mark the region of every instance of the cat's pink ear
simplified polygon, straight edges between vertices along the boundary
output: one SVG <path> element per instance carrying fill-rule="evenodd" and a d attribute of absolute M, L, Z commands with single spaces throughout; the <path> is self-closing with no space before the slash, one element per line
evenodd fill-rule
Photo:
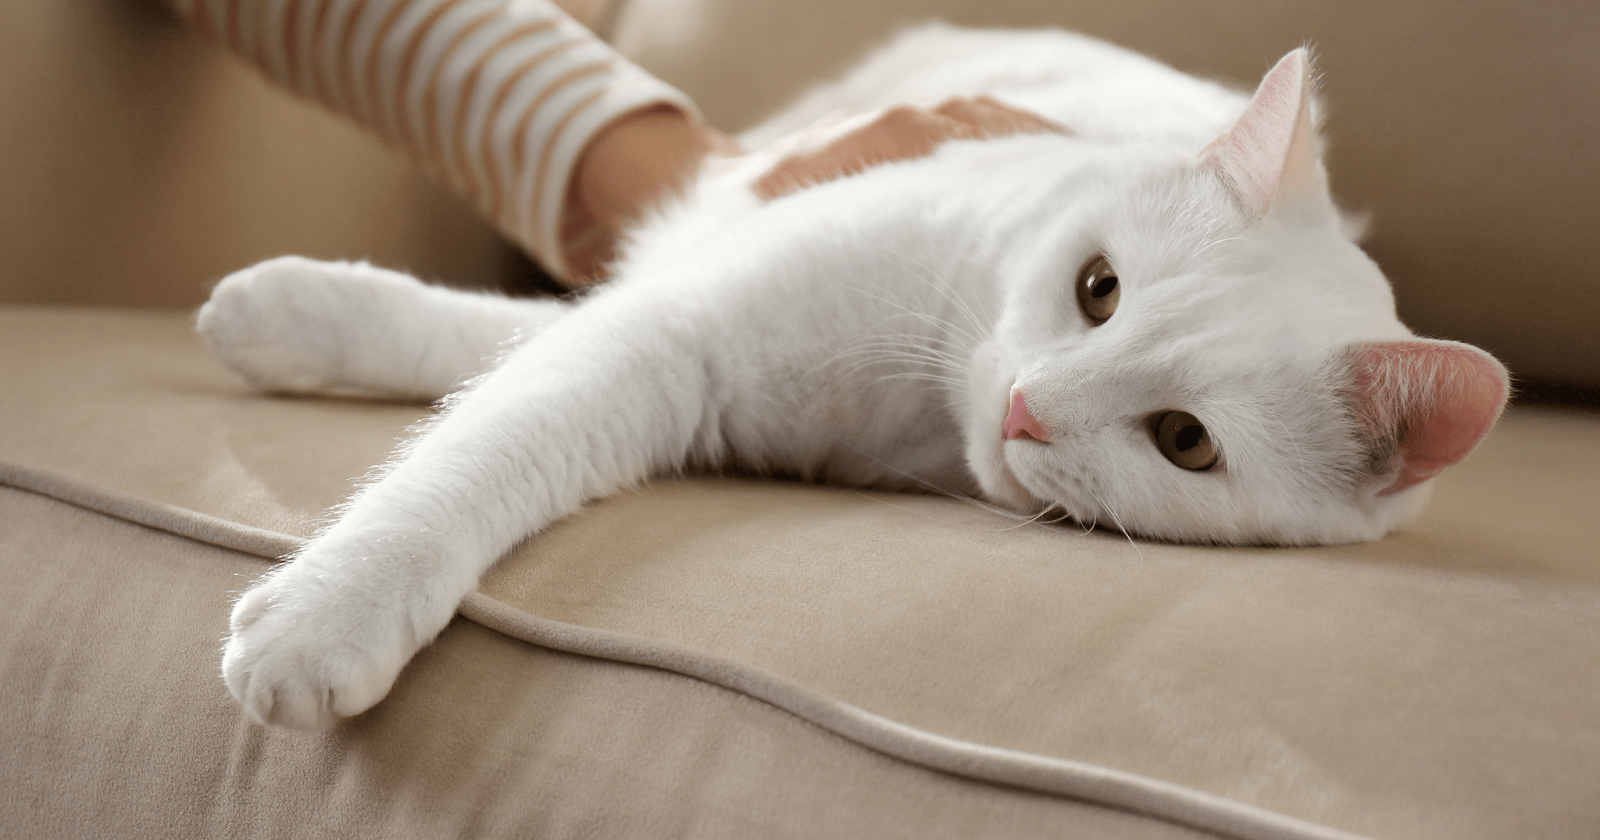
<path fill-rule="evenodd" d="M 1415 339 L 1404 341 L 1361 344 L 1352 348 L 1352 381 L 1356 412 L 1366 435 L 1388 459 L 1377 465 L 1389 482 L 1377 495 L 1390 495 L 1427 481 L 1471 452 L 1486 435 L 1501 412 L 1510 393 L 1507 371 L 1495 358 L 1473 346 L 1449 341 Z"/>
<path fill-rule="evenodd" d="M 1327 206 L 1327 178 L 1319 162 L 1316 133 L 1311 113 L 1313 71 L 1309 51 L 1302 47 L 1284 56 L 1265 77 L 1246 108 L 1232 127 L 1201 152 L 1202 165 L 1214 170 L 1231 189 L 1252 216 L 1261 217 L 1270 210 L 1305 204 L 1317 207 Z"/>

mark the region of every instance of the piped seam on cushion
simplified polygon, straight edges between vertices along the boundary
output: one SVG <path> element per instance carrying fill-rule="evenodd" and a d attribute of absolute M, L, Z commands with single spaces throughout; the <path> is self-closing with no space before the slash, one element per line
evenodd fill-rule
<path fill-rule="evenodd" d="M 1065 797 L 1240 840 L 1362 840 L 1355 835 L 1198 790 L 1107 767 L 958 740 L 911 727 L 877 715 L 760 668 L 731 660 L 687 645 L 537 617 L 474 590 L 463 602 L 458 612 L 467 619 L 525 643 L 562 652 L 665 671 L 740 694 L 780 710 L 857 745 L 909 764 L 972 780 Z M 144 527 L 269 560 L 281 559 L 300 544 L 297 538 L 116 491 L 56 473 L 0 461 L 0 484 Z"/>

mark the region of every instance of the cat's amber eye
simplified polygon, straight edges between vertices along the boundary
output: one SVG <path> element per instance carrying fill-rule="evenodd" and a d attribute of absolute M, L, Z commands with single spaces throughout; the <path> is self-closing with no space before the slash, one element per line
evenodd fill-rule
<path fill-rule="evenodd" d="M 1168 411 L 1157 418 L 1154 430 L 1157 447 L 1164 456 L 1175 465 L 1188 470 L 1201 471 L 1209 469 L 1217 463 L 1218 455 L 1210 434 L 1201 422 L 1190 413 L 1179 411 Z"/>
<path fill-rule="evenodd" d="M 1096 325 L 1103 323 L 1115 313 L 1120 296 L 1120 285 L 1119 278 L 1107 259 L 1102 255 L 1097 255 L 1081 269 L 1076 285 L 1078 302 L 1083 313 Z"/>

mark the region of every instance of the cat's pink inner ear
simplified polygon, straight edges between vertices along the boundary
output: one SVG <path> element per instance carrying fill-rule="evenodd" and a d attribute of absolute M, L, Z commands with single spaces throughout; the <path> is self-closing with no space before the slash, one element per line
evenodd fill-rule
<path fill-rule="evenodd" d="M 1503 409 L 1509 394 L 1509 378 L 1503 366 L 1489 354 L 1469 345 L 1454 342 L 1420 339 L 1359 345 L 1354 353 L 1354 383 L 1359 415 L 1371 440 L 1394 440 L 1393 479 L 1378 495 L 1395 494 L 1428 480 L 1467 456 L 1489 431 Z"/>
<path fill-rule="evenodd" d="M 1265 77 L 1241 116 L 1229 130 L 1201 151 L 1202 164 L 1215 170 L 1236 194 L 1252 216 L 1263 216 L 1276 199 L 1307 189 L 1326 188 L 1318 168 L 1315 129 L 1311 117 L 1312 75 L 1310 53 L 1302 47 L 1284 56 Z"/>

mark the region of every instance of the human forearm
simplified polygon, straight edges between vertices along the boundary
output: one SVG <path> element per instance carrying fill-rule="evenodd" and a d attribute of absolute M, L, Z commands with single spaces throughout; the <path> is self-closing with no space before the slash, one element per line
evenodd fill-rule
<path fill-rule="evenodd" d="M 568 275 L 560 234 L 574 167 L 596 134 L 625 115 L 665 104 L 684 116 L 694 112 L 688 98 L 634 67 L 549 3 L 500 0 L 174 0 L 174 5 L 201 28 L 284 85 L 366 125 L 473 202 L 481 212 L 560 277 Z"/>

